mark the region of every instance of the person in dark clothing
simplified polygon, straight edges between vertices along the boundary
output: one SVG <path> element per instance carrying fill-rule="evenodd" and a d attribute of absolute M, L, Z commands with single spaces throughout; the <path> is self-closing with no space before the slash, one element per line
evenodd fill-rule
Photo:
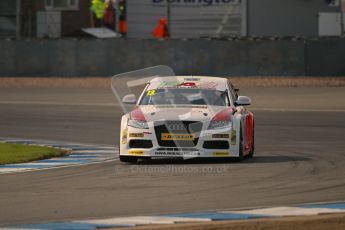
<path fill-rule="evenodd" d="M 108 0 L 105 2 L 106 6 L 104 11 L 103 20 L 103 25 L 109 29 L 116 31 L 116 9 L 114 8 L 112 0 Z"/>

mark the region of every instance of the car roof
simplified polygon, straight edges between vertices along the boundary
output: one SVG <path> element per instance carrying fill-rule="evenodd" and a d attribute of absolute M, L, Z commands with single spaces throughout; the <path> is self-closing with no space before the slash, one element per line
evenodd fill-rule
<path fill-rule="evenodd" d="M 166 77 L 157 77 L 153 79 L 149 82 L 148 90 L 158 89 L 175 88 L 193 88 L 208 89 L 212 89 L 221 91 L 225 91 L 227 88 L 228 80 L 225 78 L 216 77 L 208 76 L 168 76 Z"/>

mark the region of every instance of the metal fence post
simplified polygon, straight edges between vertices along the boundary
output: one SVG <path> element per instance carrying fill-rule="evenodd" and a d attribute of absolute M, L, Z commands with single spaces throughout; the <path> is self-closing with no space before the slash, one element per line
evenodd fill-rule
<path fill-rule="evenodd" d="M 343 0 L 341 0 L 339 1 L 340 7 L 341 22 L 341 36 L 344 35 L 344 19 L 343 4 Z"/>
<path fill-rule="evenodd" d="M 170 0 L 167 0 L 167 21 L 168 33 L 168 37 L 171 37 L 171 4 Z"/>
<path fill-rule="evenodd" d="M 16 0 L 16 37 L 18 40 L 21 36 L 21 0 Z"/>

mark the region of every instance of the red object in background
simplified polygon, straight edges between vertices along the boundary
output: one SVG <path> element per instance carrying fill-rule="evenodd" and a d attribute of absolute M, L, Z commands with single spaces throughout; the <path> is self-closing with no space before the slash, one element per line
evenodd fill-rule
<path fill-rule="evenodd" d="M 127 5 L 126 0 L 119 0 L 118 3 L 119 16 L 119 20 L 118 29 L 120 33 L 121 33 L 123 37 L 126 37 L 127 31 Z"/>
<path fill-rule="evenodd" d="M 156 38 L 164 38 L 168 37 L 168 34 L 167 21 L 165 17 L 161 17 L 158 24 L 152 33 L 152 35 Z"/>
<path fill-rule="evenodd" d="M 119 20 L 119 32 L 124 34 L 127 33 L 127 21 L 125 20 Z"/>
<path fill-rule="evenodd" d="M 113 7 L 109 5 L 105 10 L 104 12 L 103 19 L 104 23 L 109 24 L 115 24 L 115 12 Z"/>

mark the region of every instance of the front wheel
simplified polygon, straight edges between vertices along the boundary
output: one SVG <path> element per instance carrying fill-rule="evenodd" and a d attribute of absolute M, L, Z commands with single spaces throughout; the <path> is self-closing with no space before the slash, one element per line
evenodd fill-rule
<path fill-rule="evenodd" d="M 138 157 L 128 156 L 121 156 L 120 154 L 120 160 L 121 162 L 132 163 L 136 163 L 138 159 Z"/>

